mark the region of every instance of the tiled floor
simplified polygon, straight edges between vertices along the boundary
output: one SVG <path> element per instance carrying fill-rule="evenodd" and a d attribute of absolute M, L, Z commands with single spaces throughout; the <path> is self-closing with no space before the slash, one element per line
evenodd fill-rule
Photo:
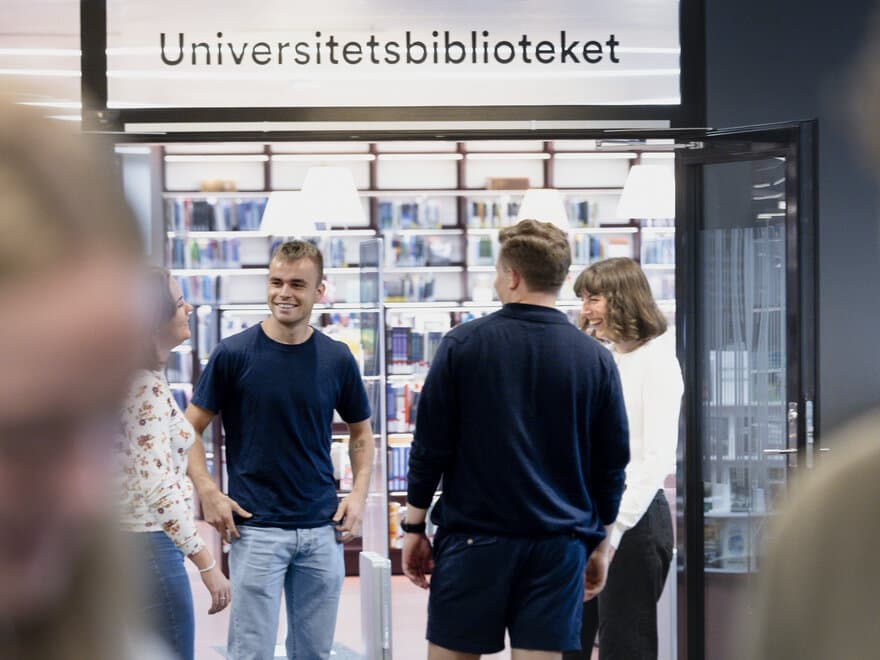
<path fill-rule="evenodd" d="M 392 643 L 394 660 L 421 660 L 427 657 L 427 643 L 424 638 L 427 613 L 427 592 L 415 587 L 403 576 L 393 576 L 392 581 Z M 211 616 L 207 615 L 210 599 L 192 563 L 187 562 L 193 592 L 196 620 L 196 660 L 219 660 L 225 657 L 226 638 L 229 615 L 229 609 Z M 337 647 L 333 660 L 348 660 L 361 657 L 363 647 L 361 641 L 359 578 L 346 578 L 341 598 L 335 638 Z M 284 657 L 283 645 L 286 629 L 285 613 L 282 606 L 280 617 L 276 651 L 278 657 Z M 511 652 L 507 649 L 501 653 L 483 656 L 495 660 L 509 660 Z"/>
<path fill-rule="evenodd" d="M 427 643 L 424 638 L 427 609 L 427 593 L 410 584 L 406 578 L 394 576 L 392 580 L 392 633 L 393 655 L 395 660 L 419 660 L 427 657 Z M 189 569 L 191 578 L 196 612 L 196 659 L 201 660 L 219 660 L 225 656 L 226 635 L 229 617 L 227 610 L 212 616 L 207 615 L 210 600 L 195 570 Z M 338 646 L 336 660 L 347 660 L 352 650 L 358 658 L 363 651 L 361 640 L 359 582 L 358 578 L 346 578 L 340 603 L 335 639 Z M 283 657 L 283 645 L 286 628 L 285 614 L 282 607 L 279 626 L 277 656 Z M 501 653 L 483 657 L 501 660 L 510 658 L 509 650 Z"/>

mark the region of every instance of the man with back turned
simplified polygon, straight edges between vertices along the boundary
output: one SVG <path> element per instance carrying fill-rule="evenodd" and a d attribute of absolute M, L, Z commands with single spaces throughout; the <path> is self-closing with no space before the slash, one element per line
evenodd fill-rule
<path fill-rule="evenodd" d="M 430 660 L 471 658 L 503 650 L 505 630 L 510 634 L 514 660 L 561 658 L 561 651 L 577 649 L 583 598 L 601 591 L 607 570 L 606 528 L 614 522 L 624 485 L 624 470 L 629 458 L 627 422 L 618 374 L 610 353 L 593 339 L 581 333 L 555 306 L 556 296 L 568 273 L 571 258 L 567 235 L 549 223 L 525 220 L 500 232 L 501 251 L 496 266 L 495 286 L 503 309 L 449 331 L 438 350 L 422 391 L 410 464 L 403 569 L 412 582 L 427 589 L 426 571 L 432 570 L 427 634 Z M 424 532 L 425 515 L 442 476 L 444 489 L 432 517 L 439 529 L 432 548 Z"/>

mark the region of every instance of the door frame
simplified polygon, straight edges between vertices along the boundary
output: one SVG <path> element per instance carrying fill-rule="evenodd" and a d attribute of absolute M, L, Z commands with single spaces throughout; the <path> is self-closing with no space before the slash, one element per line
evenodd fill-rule
<path fill-rule="evenodd" d="M 678 635 L 680 660 L 702 660 L 706 657 L 703 488 L 702 444 L 700 416 L 699 320 L 699 224 L 703 202 L 701 165 L 752 160 L 765 157 L 784 156 L 786 160 L 786 306 L 787 361 L 786 366 L 786 400 L 796 405 L 798 414 L 789 423 L 788 447 L 796 450 L 793 463 L 802 470 L 812 468 L 818 419 L 815 403 L 818 395 L 818 320 L 817 163 L 817 120 L 707 131 L 700 148 L 680 152 L 676 158 L 676 314 L 678 353 L 684 367 L 685 388 L 682 419 L 684 439 L 678 473 L 678 490 L 684 494 L 683 512 L 679 510 L 678 547 L 683 549 L 683 571 L 679 571 Z"/>
<path fill-rule="evenodd" d="M 683 367 L 684 390 L 677 476 L 677 562 L 677 618 L 679 660 L 703 660 L 705 656 L 702 483 L 701 448 L 699 440 L 697 341 L 697 249 L 695 216 L 688 217 L 689 205 L 702 203 L 701 182 L 695 175 L 698 163 L 748 160 L 764 156 L 783 155 L 787 156 L 787 176 L 794 184 L 786 187 L 787 297 L 789 327 L 801 327 L 798 351 L 789 351 L 789 361 L 795 353 L 802 357 L 798 365 L 788 364 L 788 392 L 799 392 L 798 405 L 802 413 L 809 401 L 813 410 L 810 424 L 806 413 L 797 416 L 798 466 L 813 466 L 813 451 L 819 451 L 818 410 L 814 402 L 818 400 L 818 253 L 816 217 L 818 207 L 817 166 L 818 129 L 816 120 L 726 129 L 686 128 L 618 128 L 573 129 L 545 128 L 528 131 L 517 129 L 452 129 L 439 136 L 436 130 L 371 131 L 354 134 L 334 132 L 265 133 L 191 132 L 156 134 L 114 132 L 103 127 L 91 130 L 84 124 L 86 132 L 104 133 L 109 143 L 287 141 L 357 140 L 361 141 L 519 139 L 542 140 L 569 139 L 670 139 L 702 148 L 676 149 L 676 220 L 676 309 L 677 355 Z M 750 142 L 789 143 L 786 149 L 749 150 L 742 146 Z M 743 148 L 738 153 L 722 152 L 720 146 L 740 143 Z M 805 267 L 795 284 L 799 264 Z M 793 387 L 790 379 L 795 372 L 799 375 Z"/>

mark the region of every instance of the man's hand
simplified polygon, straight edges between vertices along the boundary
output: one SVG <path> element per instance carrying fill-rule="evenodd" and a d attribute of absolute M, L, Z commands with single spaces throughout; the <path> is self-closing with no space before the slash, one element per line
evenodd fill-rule
<path fill-rule="evenodd" d="M 613 551 L 614 550 L 605 540 L 589 557 L 584 574 L 584 603 L 597 596 L 604 588 Z"/>
<path fill-rule="evenodd" d="M 364 514 L 366 495 L 355 492 L 352 492 L 341 501 L 336 512 L 333 517 L 339 542 L 344 543 L 348 542 L 360 535 L 362 519 Z"/>
<path fill-rule="evenodd" d="M 405 535 L 402 557 L 403 572 L 414 585 L 428 590 L 429 584 L 425 574 L 433 570 L 434 565 L 430 542 L 425 534 L 409 533 Z"/>
<path fill-rule="evenodd" d="M 252 514 L 244 509 L 235 501 L 215 487 L 206 493 L 200 493 L 199 498 L 205 520 L 220 533 L 222 540 L 228 543 L 240 537 L 233 519 L 233 512 L 244 518 L 251 518 Z"/>

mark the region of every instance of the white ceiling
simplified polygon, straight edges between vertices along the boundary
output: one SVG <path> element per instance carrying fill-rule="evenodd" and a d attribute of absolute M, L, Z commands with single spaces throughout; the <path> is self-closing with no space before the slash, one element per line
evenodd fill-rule
<path fill-rule="evenodd" d="M 5 96 L 12 96 L 13 100 L 51 104 L 46 107 L 46 114 L 52 116 L 69 116 L 77 114 L 80 97 L 79 20 L 79 2 L 75 0 L 3 0 L 0 4 L 0 88 Z"/>

